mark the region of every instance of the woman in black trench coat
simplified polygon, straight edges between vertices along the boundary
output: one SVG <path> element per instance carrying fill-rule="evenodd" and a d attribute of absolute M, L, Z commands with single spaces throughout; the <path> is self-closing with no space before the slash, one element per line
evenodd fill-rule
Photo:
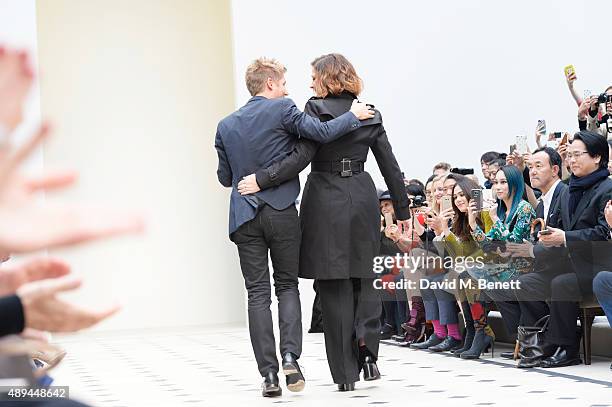
<path fill-rule="evenodd" d="M 302 236 L 300 256 L 300 278 L 316 279 L 320 295 L 327 357 L 333 379 L 341 391 L 352 390 L 362 368 L 365 380 L 374 380 L 380 377 L 376 364 L 379 342 L 381 303 L 379 293 L 374 287 L 373 258 L 379 255 L 380 235 L 380 212 L 376 188 L 369 174 L 364 171 L 364 163 L 371 148 L 392 197 L 397 219 L 403 221 L 409 218 L 409 203 L 401 172 L 387 138 L 380 113 L 376 111 L 375 117 L 362 122 L 361 127 L 336 141 L 323 145 L 301 138 L 292 152 L 282 160 L 256 173 L 256 179 L 260 189 L 271 187 L 293 178 L 311 161 L 311 170 L 304 188 L 300 210 Z M 330 120 L 348 111 L 361 90 L 362 84 L 350 62 L 340 54 L 328 54 L 313 60 L 313 89 L 316 95 L 307 102 L 305 112 L 324 121 Z"/>

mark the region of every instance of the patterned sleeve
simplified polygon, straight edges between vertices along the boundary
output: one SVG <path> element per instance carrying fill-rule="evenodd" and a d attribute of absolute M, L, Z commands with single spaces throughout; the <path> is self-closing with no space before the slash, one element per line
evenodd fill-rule
<path fill-rule="evenodd" d="M 490 230 L 486 233 L 478 226 L 475 231 L 472 232 L 472 235 L 477 242 L 492 241 L 490 240 L 500 241 L 521 242 L 525 239 L 528 239 L 530 234 L 531 221 L 535 216 L 535 212 L 531 206 L 526 201 L 522 201 L 517 209 L 517 219 L 511 232 L 507 225 L 499 219 L 493 224 Z"/>
<path fill-rule="evenodd" d="M 526 202 L 517 210 L 519 211 L 517 220 L 515 226 L 508 236 L 507 240 L 511 242 L 522 243 L 524 239 L 529 239 L 530 235 L 531 223 L 535 216 L 535 212 L 531 206 L 531 205 Z"/>
<path fill-rule="evenodd" d="M 522 243 L 523 239 L 528 239 L 530 235 L 531 220 L 535 217 L 535 212 L 531 206 L 525 201 L 521 201 L 517 210 L 516 216 L 517 218 L 512 231 L 509 230 L 507 225 L 499 219 L 494 225 L 489 235 L 493 233 L 496 237 L 492 237 L 493 239 L 503 241 Z"/>
<path fill-rule="evenodd" d="M 491 232 L 491 231 L 487 234 L 477 225 L 475 230 L 471 232 L 473 239 L 477 242 L 483 242 L 487 240 L 491 240 L 492 239 L 488 236 Z"/>

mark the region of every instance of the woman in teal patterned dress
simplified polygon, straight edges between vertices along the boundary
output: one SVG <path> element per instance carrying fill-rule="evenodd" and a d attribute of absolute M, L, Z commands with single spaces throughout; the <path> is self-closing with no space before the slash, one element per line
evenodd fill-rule
<path fill-rule="evenodd" d="M 502 167 L 497 171 L 492 188 L 497 198 L 496 203 L 491 203 L 488 209 L 493 225 L 487 234 L 476 224 L 476 203 L 471 200 L 469 211 L 469 222 L 474 240 L 480 244 L 484 253 L 484 263 L 482 267 L 477 266 L 468 270 L 469 275 L 476 280 L 483 280 L 494 283 L 515 280 L 521 272 L 527 272 L 532 268 L 531 259 L 504 256 L 506 242 L 521 243 L 530 238 L 531 223 L 535 217 L 535 212 L 531 205 L 523 199 L 525 187 L 522 174 L 515 166 L 508 165 Z M 476 335 L 468 358 L 478 358 L 485 349 L 494 342 L 494 335 L 487 327 L 487 313 L 482 302 L 483 306 L 482 313 L 477 317 L 473 314 L 476 331 Z"/>

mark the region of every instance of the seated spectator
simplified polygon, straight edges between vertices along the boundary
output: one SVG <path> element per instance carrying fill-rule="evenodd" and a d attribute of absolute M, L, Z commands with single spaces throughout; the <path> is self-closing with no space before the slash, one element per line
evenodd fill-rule
<path fill-rule="evenodd" d="M 539 235 L 540 242 L 551 250 L 561 246 L 565 252 L 564 273 L 553 277 L 548 286 L 543 286 L 544 292 L 540 294 L 541 298 L 550 298 L 550 317 L 549 328 L 544 337 L 546 344 L 545 358 L 539 366 L 546 368 L 552 368 L 580 364 L 579 349 L 580 337 L 576 324 L 579 313 L 578 303 L 580 299 L 592 295 L 593 281 L 598 272 L 604 270 L 604 264 L 609 255 L 609 250 L 597 250 L 598 246 L 596 242 L 610 240 L 609 227 L 603 215 L 606 206 L 612 195 L 612 181 L 608 177 L 609 150 L 606 140 L 594 132 L 582 131 L 576 134 L 568 147 L 567 156 L 573 173 L 570 179 L 569 189 L 561 198 L 561 228 L 547 227 L 551 234 Z"/>
<path fill-rule="evenodd" d="M 548 284 L 555 275 L 562 273 L 563 265 L 563 255 L 549 250 L 545 250 L 542 244 L 537 241 L 537 233 L 542 228 L 539 223 L 535 228 L 535 245 L 529 242 L 517 243 L 508 243 L 505 248 L 508 254 L 515 257 L 535 258 L 533 271 L 519 276 L 520 285 L 521 289 L 503 292 L 497 292 L 491 296 L 495 301 L 497 306 L 510 333 L 516 333 L 519 325 L 526 326 L 534 326 L 538 320 L 549 313 L 548 303 L 538 293 L 542 291 L 539 287 L 543 284 Z M 567 187 L 560 179 L 562 162 L 561 158 L 555 150 L 549 147 L 545 147 L 536 151 L 530 156 L 529 169 L 530 180 L 533 186 L 541 191 L 542 195 L 536 207 L 536 217 L 545 221 L 545 226 L 558 228 L 562 226 L 560 217 L 561 197 Z M 535 355 L 520 360 L 518 367 L 523 368 L 537 366 L 541 360 L 541 355 Z M 501 355 L 510 358 L 514 357 L 513 353 Z"/>
<path fill-rule="evenodd" d="M 522 199 L 524 191 L 524 183 L 522 175 L 516 167 L 509 165 L 500 168 L 495 175 L 495 180 L 492 188 L 496 195 L 497 199 L 495 203 L 488 203 L 487 210 L 493 224 L 487 234 L 477 223 L 474 215 L 477 211 L 476 202 L 471 200 L 469 208 L 470 212 L 469 221 L 473 239 L 481 244 L 481 248 L 489 254 L 488 259 L 481 268 L 476 267 L 468 269 L 468 273 L 476 280 L 485 280 L 489 282 L 506 282 L 516 279 L 520 272 L 530 269 L 530 262 L 521 258 L 511 259 L 507 261 L 502 261 L 501 251 L 505 245 L 498 245 L 504 242 L 516 242 L 520 243 L 529 238 L 531 222 L 535 216 L 535 212 L 529 203 Z M 474 320 L 477 325 L 473 347 L 475 352 L 479 356 L 487 346 L 494 343 L 495 337 L 492 331 L 487 332 L 487 312 L 485 308 Z"/>
<path fill-rule="evenodd" d="M 474 197 L 474 191 L 480 189 L 478 185 L 466 177 L 457 181 L 453 191 L 453 208 L 443 212 L 440 216 L 445 220 L 452 220 L 456 213 L 456 218 L 450 228 L 448 222 L 443 222 L 443 230 L 440 236 L 445 246 L 445 253 L 457 260 L 467 257 L 475 258 L 484 255 L 478 243 L 472 237 L 469 222 L 470 216 L 474 217 L 474 221 L 484 230 L 488 232 L 492 225 L 488 212 L 484 211 L 477 213 L 469 212 L 469 203 Z M 460 303 L 465 322 L 466 335 L 462 346 L 451 349 L 451 353 L 464 359 L 478 359 L 482 351 L 479 344 L 473 345 L 477 329 L 481 329 L 489 335 L 493 336 L 490 326 L 481 327 L 480 325 L 483 320 L 484 308 L 484 303 L 476 301 L 478 294 L 478 289 L 470 289 L 458 288 L 455 293 L 456 298 Z M 455 272 L 457 279 L 465 281 L 470 278 L 467 272 L 462 270 Z"/>

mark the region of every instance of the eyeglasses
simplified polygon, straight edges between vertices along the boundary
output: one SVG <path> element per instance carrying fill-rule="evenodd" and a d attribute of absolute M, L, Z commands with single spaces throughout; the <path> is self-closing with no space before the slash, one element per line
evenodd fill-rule
<path fill-rule="evenodd" d="M 568 152 L 566 156 L 567 156 L 567 159 L 570 159 L 574 157 L 577 158 L 584 154 L 589 153 L 586 151 L 576 151 L 574 152 Z"/>

